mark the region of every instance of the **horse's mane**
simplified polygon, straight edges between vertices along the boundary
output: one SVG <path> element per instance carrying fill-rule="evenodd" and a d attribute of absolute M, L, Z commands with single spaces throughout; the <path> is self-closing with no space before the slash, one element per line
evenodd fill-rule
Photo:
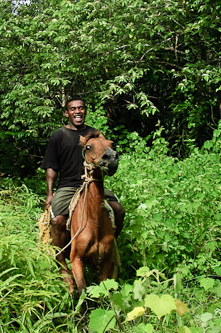
<path fill-rule="evenodd" d="M 82 145 L 80 146 L 85 147 L 86 144 L 89 139 L 93 138 L 97 138 L 102 134 L 99 130 L 96 130 L 92 132 L 91 130 L 85 137 L 81 136 L 80 135 L 80 140 L 79 145 Z"/>
<path fill-rule="evenodd" d="M 93 133 L 92 131 L 88 133 L 85 137 L 85 141 L 86 143 L 89 139 L 93 138 L 95 138 L 100 137 L 98 136 L 102 133 L 98 130 L 95 130 Z"/>
<path fill-rule="evenodd" d="M 98 138 L 101 134 L 101 132 L 97 130 L 96 129 L 93 133 L 92 131 L 88 133 L 88 134 L 83 137 L 84 136 L 80 136 L 80 140 L 79 145 L 83 146 L 84 147 L 88 141 L 88 140 L 93 139 L 94 139 Z"/>

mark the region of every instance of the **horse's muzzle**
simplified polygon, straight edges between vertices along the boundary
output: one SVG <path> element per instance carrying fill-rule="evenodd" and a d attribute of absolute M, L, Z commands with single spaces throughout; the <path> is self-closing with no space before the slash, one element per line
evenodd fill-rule
<path fill-rule="evenodd" d="M 117 152 L 110 148 L 108 148 L 100 160 L 98 164 L 100 169 L 107 175 L 111 176 L 117 171 L 119 159 L 119 156 Z"/>

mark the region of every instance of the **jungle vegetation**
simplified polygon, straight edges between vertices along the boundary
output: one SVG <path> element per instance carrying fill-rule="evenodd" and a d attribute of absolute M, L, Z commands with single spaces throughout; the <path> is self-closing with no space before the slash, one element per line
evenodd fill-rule
<path fill-rule="evenodd" d="M 37 0 L 23 1 L 1 0 L 0 8 L 0 178 L 0 332 L 66 332 L 142 332 L 221 333 L 221 263 L 220 259 L 221 237 L 221 181 L 220 164 L 221 142 L 220 37 L 220 0 L 200 0 L 132 0 L 68 0 Z M 124 227 L 118 241 L 122 263 L 118 281 L 109 280 L 97 286 L 87 275 L 88 291 L 79 299 L 75 293 L 72 298 L 60 280 L 55 260 L 43 246 L 38 247 L 39 238 L 38 221 L 43 211 L 46 192 L 45 175 L 40 166 L 51 133 L 65 123 L 64 110 L 65 100 L 74 95 L 79 95 L 86 100 L 88 108 L 87 123 L 99 129 L 114 142 L 121 156 L 120 165 L 115 176 L 105 179 L 105 185 L 117 194 L 126 211 Z M 88 309 L 82 315 L 81 306 L 85 300 Z"/>

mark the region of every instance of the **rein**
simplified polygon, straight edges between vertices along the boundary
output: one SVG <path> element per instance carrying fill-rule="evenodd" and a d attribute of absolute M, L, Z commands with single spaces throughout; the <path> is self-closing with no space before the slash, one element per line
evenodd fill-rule
<path fill-rule="evenodd" d="M 85 195 L 84 196 L 83 206 L 82 213 L 81 225 L 76 233 L 71 239 L 68 244 L 64 247 L 55 255 L 56 257 L 60 254 L 69 246 L 70 246 L 73 241 L 79 234 L 82 230 L 84 214 L 85 210 L 85 205 L 87 194 L 88 188 L 90 183 L 97 181 L 103 181 L 103 177 L 102 176 L 102 180 L 93 178 L 93 173 L 95 168 L 94 164 L 87 161 L 84 155 L 82 156 L 85 158 L 84 165 L 85 169 L 85 173 L 86 174 L 82 175 L 82 179 L 84 179 L 84 181 L 79 191 L 80 192 L 84 190 Z M 87 174 L 89 171 L 89 177 Z"/>

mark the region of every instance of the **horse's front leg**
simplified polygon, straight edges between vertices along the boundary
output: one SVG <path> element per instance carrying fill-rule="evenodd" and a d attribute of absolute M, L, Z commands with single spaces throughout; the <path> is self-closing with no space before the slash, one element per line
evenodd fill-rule
<path fill-rule="evenodd" d="M 82 291 L 85 290 L 86 290 L 86 283 L 84 278 L 83 269 L 83 264 L 81 260 L 78 256 L 74 256 L 74 258 L 72 258 L 71 263 L 72 272 L 75 280 L 79 295 L 81 295 Z"/>

